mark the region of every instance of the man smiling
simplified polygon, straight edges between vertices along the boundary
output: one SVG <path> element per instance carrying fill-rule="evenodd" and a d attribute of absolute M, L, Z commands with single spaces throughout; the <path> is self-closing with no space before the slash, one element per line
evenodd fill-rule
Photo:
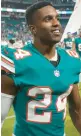
<path fill-rule="evenodd" d="M 11 54 L 8 49 L 6 54 L 3 50 L 2 61 L 2 67 L 9 73 L 6 75 L 2 75 L 2 122 L 8 112 L 10 107 L 13 103 L 16 119 L 14 130 L 14 136 L 64 136 L 64 122 L 66 110 L 66 103 L 68 97 L 69 105 L 69 109 L 71 117 L 76 128 L 81 135 L 81 100 L 79 95 L 77 83 L 79 82 L 79 76 L 81 65 L 77 52 L 72 52 L 66 51 L 62 49 L 55 49 L 55 44 L 59 42 L 61 38 L 61 26 L 59 20 L 58 14 L 52 4 L 48 2 L 39 2 L 29 7 L 26 12 L 26 21 L 33 36 L 34 40 L 32 46 L 28 46 L 24 49 L 19 49 L 15 51 Z M 4 107 L 7 107 L 5 113 L 4 112 Z"/>

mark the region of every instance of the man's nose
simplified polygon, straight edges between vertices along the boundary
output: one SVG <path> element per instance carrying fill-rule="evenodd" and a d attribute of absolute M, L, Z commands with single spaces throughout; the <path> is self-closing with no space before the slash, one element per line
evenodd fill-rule
<path fill-rule="evenodd" d="M 52 22 L 52 25 L 55 26 L 60 26 L 61 25 L 58 19 L 54 18 Z"/>

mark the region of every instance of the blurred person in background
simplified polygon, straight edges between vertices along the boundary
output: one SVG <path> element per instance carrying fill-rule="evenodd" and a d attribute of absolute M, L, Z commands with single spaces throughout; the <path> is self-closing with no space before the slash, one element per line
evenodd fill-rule
<path fill-rule="evenodd" d="M 69 49 L 70 50 L 74 49 L 73 44 L 73 42 L 74 38 L 73 38 L 71 33 L 69 32 L 68 31 L 67 36 L 68 37 L 64 38 L 63 45 L 65 49 Z"/>
<path fill-rule="evenodd" d="M 76 49 L 76 51 L 79 55 L 81 59 L 81 28 L 80 28 L 77 33 L 77 37 L 75 39 L 73 43 L 74 49 L 75 51 Z"/>

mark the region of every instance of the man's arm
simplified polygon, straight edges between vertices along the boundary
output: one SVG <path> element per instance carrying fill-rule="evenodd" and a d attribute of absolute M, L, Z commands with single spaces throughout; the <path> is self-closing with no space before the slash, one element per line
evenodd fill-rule
<path fill-rule="evenodd" d="M 76 52 L 76 47 L 75 42 L 72 42 L 72 50 L 75 50 Z"/>
<path fill-rule="evenodd" d="M 73 123 L 76 128 L 80 134 L 81 136 L 81 99 L 79 94 L 78 85 L 74 84 L 76 85 L 73 85 L 73 89 L 71 93 L 68 97 L 69 105 L 69 112 Z"/>
<path fill-rule="evenodd" d="M 65 48 L 65 44 L 64 40 L 61 44 L 61 47 L 64 48 Z"/>
<path fill-rule="evenodd" d="M 2 75 L 1 78 L 1 122 L 3 125 L 4 120 L 6 117 L 8 113 L 13 102 L 17 92 L 17 88 L 16 88 L 12 79 L 5 75 Z"/>

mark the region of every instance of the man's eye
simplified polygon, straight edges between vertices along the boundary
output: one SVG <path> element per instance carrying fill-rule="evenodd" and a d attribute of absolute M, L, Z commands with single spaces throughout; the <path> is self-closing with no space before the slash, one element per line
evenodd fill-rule
<path fill-rule="evenodd" d="M 48 18 L 45 18 L 46 23 L 47 22 L 51 20 L 51 17 L 46 17 Z"/>

